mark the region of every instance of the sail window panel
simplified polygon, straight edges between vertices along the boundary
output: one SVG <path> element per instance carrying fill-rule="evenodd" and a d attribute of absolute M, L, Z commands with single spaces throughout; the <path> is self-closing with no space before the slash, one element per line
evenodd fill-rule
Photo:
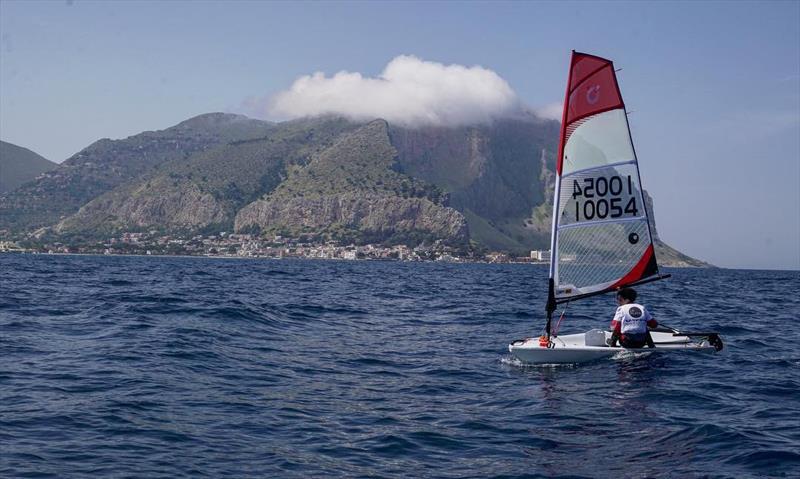
<path fill-rule="evenodd" d="M 646 219 L 616 223 L 591 224 L 560 230 L 557 250 L 556 298 L 565 298 L 606 289 L 625 276 L 635 267 L 645 254 L 651 243 Z"/>
<path fill-rule="evenodd" d="M 636 162 L 618 165 L 584 170 L 562 178 L 560 185 L 558 225 L 563 226 L 587 222 L 631 219 L 645 216 L 645 209 Z"/>
<path fill-rule="evenodd" d="M 564 148 L 564 156 L 562 170 L 562 176 L 583 169 L 616 163 L 634 160 L 634 153 L 631 141 L 624 109 L 616 109 L 590 117 L 579 125 L 569 136 Z"/>

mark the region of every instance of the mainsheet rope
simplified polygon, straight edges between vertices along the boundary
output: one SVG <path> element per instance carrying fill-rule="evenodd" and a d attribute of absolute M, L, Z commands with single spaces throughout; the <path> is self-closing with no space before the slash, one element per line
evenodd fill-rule
<path fill-rule="evenodd" d="M 551 336 L 557 336 L 560 326 L 561 323 L 564 318 L 567 309 L 569 304 L 568 300 L 565 304 L 564 308 L 557 323 L 556 324 Z"/>

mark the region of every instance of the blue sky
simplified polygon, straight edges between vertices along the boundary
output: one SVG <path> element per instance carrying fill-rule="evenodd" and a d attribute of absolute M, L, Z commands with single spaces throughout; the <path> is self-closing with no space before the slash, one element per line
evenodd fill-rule
<path fill-rule="evenodd" d="M 725 267 L 800 269 L 800 2 L 535 2 L 438 2 L 271 3 L 263 2 L 28 2 L 1 0 L 0 5 L 0 137 L 59 162 L 101 137 L 120 138 L 148 130 L 165 128 L 194 115 L 214 111 L 242 111 L 246 98 L 264 98 L 288 88 L 297 77 L 321 71 L 329 75 L 344 70 L 376 77 L 395 56 L 406 54 L 446 64 L 480 65 L 505 79 L 523 102 L 535 108 L 562 101 L 570 49 L 593 53 L 615 60 L 628 109 L 644 183 L 656 200 L 656 217 L 663 239 L 689 254 Z"/>

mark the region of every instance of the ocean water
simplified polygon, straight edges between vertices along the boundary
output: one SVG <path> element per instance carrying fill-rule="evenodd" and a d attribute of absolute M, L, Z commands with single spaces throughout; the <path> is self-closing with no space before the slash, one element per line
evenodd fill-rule
<path fill-rule="evenodd" d="M 678 329 L 720 330 L 727 347 L 719 354 L 681 353 L 606 360 L 578 366 L 524 367 L 509 357 L 506 346 L 510 340 L 541 333 L 547 270 L 543 266 L 279 260 L 231 260 L 196 258 L 0 255 L 0 476 L 5 477 L 717 477 L 800 477 L 800 272 L 671 269 L 672 279 L 640 287 L 641 300 L 660 321 Z M 608 295 L 569 305 L 561 333 L 608 325 L 616 305 Z"/>

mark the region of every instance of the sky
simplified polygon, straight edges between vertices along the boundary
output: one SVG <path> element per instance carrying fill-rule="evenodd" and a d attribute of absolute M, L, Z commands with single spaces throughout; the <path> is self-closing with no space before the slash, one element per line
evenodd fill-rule
<path fill-rule="evenodd" d="M 296 95 L 298 87 L 313 92 L 335 84 L 357 96 L 366 87 L 363 103 L 394 111 L 407 106 L 406 117 L 445 123 L 463 115 L 491 115 L 521 106 L 552 114 L 563 100 L 570 51 L 574 49 L 609 58 L 615 62 L 646 189 L 654 196 L 657 225 L 662 239 L 679 250 L 722 267 L 765 269 L 800 269 L 800 1 L 761 2 L 285 2 L 120 2 L 0 0 L 0 137 L 59 163 L 99 138 L 123 138 L 147 130 L 163 129 L 202 112 L 225 111 L 278 119 L 306 111 L 317 103 Z M 410 90 L 402 69 L 404 58 L 411 71 L 429 71 L 432 81 Z M 380 102 L 399 91 L 415 96 L 417 102 Z M 450 78 L 461 79 L 477 87 L 447 88 Z M 385 79 L 395 80 L 393 90 L 381 91 Z"/>

